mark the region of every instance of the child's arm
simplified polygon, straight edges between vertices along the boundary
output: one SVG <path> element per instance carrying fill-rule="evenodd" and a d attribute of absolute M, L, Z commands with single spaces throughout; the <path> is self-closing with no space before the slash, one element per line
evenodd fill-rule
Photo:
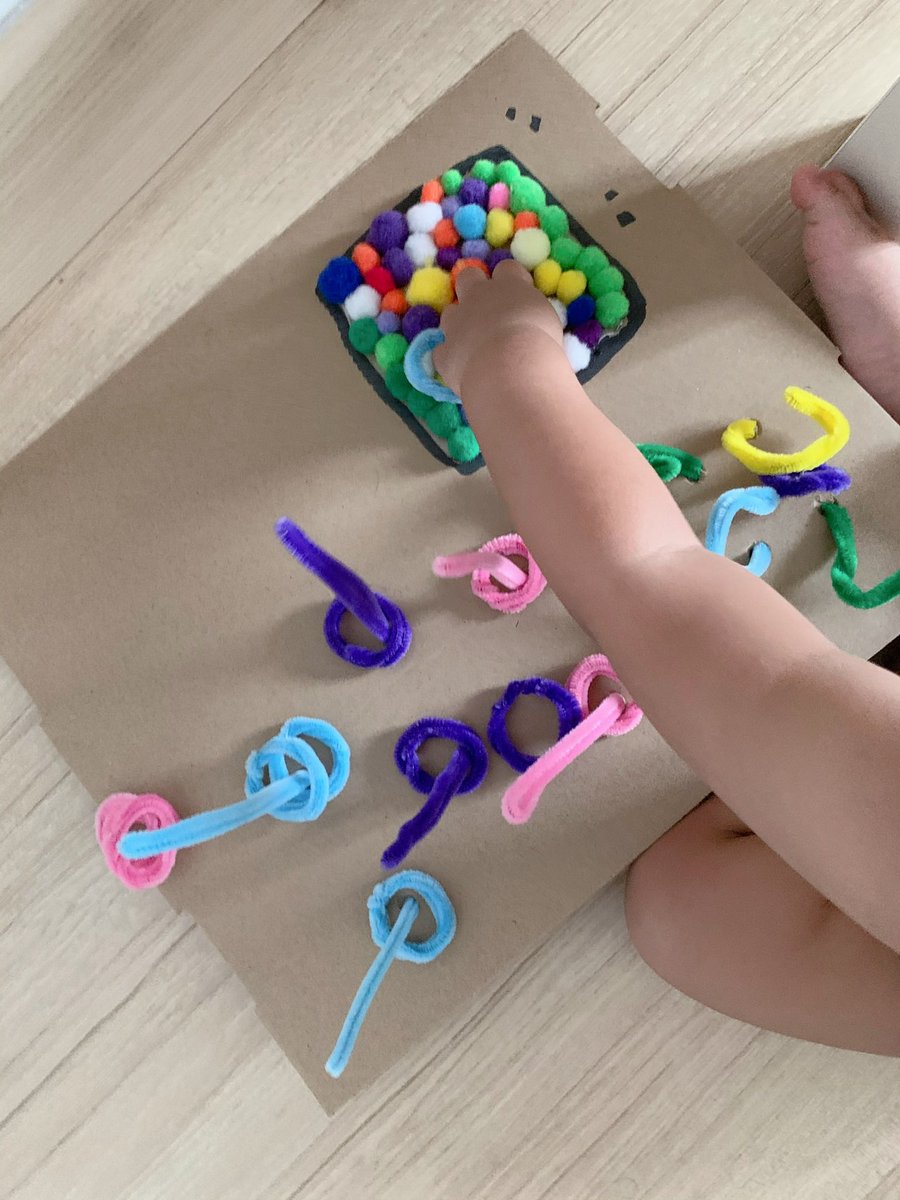
<path fill-rule="evenodd" d="M 564 605 L 610 656 L 631 691 L 664 737 L 770 846 L 837 906 L 896 951 L 900 946 L 900 684 L 890 673 L 843 654 L 783 598 L 742 566 L 703 550 L 667 489 L 633 445 L 590 401 L 565 360 L 557 318 L 525 273 L 513 264 L 502 264 L 489 282 L 480 271 L 460 276 L 460 303 L 444 313 L 445 344 L 435 354 L 437 369 L 462 398 L 491 472 L 517 526 Z"/>

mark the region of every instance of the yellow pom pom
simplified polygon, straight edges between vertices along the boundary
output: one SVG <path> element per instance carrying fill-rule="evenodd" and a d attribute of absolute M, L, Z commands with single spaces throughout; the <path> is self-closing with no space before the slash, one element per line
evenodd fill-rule
<path fill-rule="evenodd" d="M 453 301 L 453 289 L 450 274 L 438 267 L 429 266 L 418 269 L 413 273 L 406 292 L 407 301 L 411 305 L 428 305 L 440 312 Z"/>
<path fill-rule="evenodd" d="M 550 251 L 550 240 L 544 231 L 539 228 L 525 228 L 517 231 L 514 236 L 510 248 L 513 257 L 530 271 L 543 261 L 548 258 Z"/>
<path fill-rule="evenodd" d="M 548 297 L 555 295 L 562 273 L 559 263 L 552 259 L 547 259 L 536 267 L 533 272 L 534 283 L 541 292 Z"/>
<path fill-rule="evenodd" d="M 487 215 L 485 238 L 492 247 L 496 248 L 505 247 L 512 239 L 514 232 L 514 219 L 512 214 L 504 209 L 497 208 L 489 211 Z"/>
<path fill-rule="evenodd" d="M 576 270 L 568 270 L 561 273 L 555 293 L 564 304 L 569 305 L 583 293 L 587 285 L 587 279 L 583 272 Z"/>

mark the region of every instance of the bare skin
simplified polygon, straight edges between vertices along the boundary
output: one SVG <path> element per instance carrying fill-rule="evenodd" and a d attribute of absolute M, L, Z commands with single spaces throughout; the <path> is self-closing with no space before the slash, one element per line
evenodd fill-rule
<path fill-rule="evenodd" d="M 631 869 L 627 898 L 629 927 L 638 950 L 665 979 L 713 1007 L 766 1028 L 841 1046 L 900 1056 L 900 703 L 900 679 L 838 650 L 782 597 L 737 564 L 703 550 L 665 486 L 623 434 L 588 399 L 564 359 L 559 322 L 521 267 L 504 262 L 489 282 L 480 271 L 459 277 L 459 303 L 443 313 L 446 342 L 435 354 L 437 369 L 462 398 L 496 485 L 554 589 L 572 614 L 610 655 L 630 690 L 666 739 L 729 805 L 713 796 L 655 844 Z M 794 177 L 794 200 L 807 214 L 806 244 L 811 274 L 847 366 L 890 409 L 900 405 L 893 362 L 900 323 L 900 262 L 865 212 L 854 185 L 804 167 Z M 761 643 L 770 648 L 764 664 L 751 648 Z M 686 678 L 692 679 L 692 704 L 683 704 Z M 853 314 L 842 309 L 852 279 Z"/>

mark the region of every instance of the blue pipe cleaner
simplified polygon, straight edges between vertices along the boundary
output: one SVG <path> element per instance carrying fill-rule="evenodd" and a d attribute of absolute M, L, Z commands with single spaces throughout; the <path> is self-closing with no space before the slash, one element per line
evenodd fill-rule
<path fill-rule="evenodd" d="M 716 500 L 710 513 L 706 531 L 705 544 L 709 551 L 725 556 L 729 533 L 735 517 L 739 511 L 746 511 L 756 515 L 769 515 L 779 507 L 781 498 L 774 488 L 767 486 L 754 486 L 726 491 Z M 747 568 L 753 574 L 762 577 L 773 560 L 771 549 L 766 542 L 756 542 L 752 547 Z"/>
<path fill-rule="evenodd" d="M 438 328 L 429 328 L 422 331 L 414 337 L 407 350 L 404 359 L 404 370 L 410 384 L 419 391 L 439 402 L 461 405 L 461 398 L 451 389 L 437 381 L 435 377 L 426 370 L 424 360 L 434 349 L 445 341 L 445 334 Z"/>

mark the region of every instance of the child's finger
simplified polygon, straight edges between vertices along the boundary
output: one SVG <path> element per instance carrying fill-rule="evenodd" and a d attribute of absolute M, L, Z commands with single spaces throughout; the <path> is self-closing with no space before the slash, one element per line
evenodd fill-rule
<path fill-rule="evenodd" d="M 517 278 L 523 282 L 533 283 L 532 277 L 525 267 L 514 259 L 505 259 L 500 261 L 494 269 L 492 277 L 504 280 Z"/>
<path fill-rule="evenodd" d="M 456 282 L 456 292 L 458 299 L 463 300 L 476 287 L 486 284 L 488 278 L 480 268 L 467 267 L 458 274 Z"/>

